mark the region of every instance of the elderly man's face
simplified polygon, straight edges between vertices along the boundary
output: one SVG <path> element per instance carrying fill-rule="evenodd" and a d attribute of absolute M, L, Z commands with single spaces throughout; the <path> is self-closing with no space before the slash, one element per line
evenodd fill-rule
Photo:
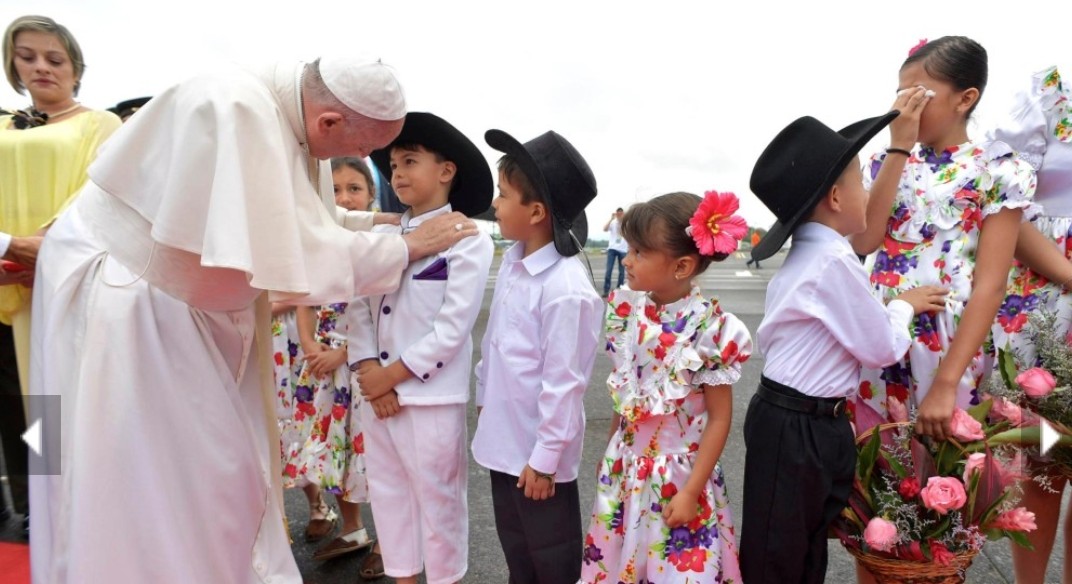
<path fill-rule="evenodd" d="M 367 119 L 355 122 L 343 119 L 333 123 L 328 123 L 318 120 L 309 131 L 309 150 L 311 155 L 320 159 L 348 156 L 363 158 L 368 156 L 373 151 L 386 147 L 399 135 L 405 120 L 385 121 Z"/>

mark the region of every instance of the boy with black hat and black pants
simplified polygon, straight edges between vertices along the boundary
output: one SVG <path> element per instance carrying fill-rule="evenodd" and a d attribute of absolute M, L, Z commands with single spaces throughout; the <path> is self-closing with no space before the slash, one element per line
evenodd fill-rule
<path fill-rule="evenodd" d="M 868 277 L 848 239 L 866 228 L 867 198 L 857 152 L 899 114 L 895 110 L 885 115 L 858 122 L 836 132 L 810 116 L 798 119 L 783 130 L 762 153 L 751 174 L 750 188 L 779 219 L 751 254 L 757 262 L 776 253 L 792 233 L 794 243 L 784 263 L 768 286 L 763 320 L 757 330 L 758 346 L 766 359 L 760 385 L 748 408 L 744 429 L 746 448 L 744 500 L 740 553 L 743 580 L 749 584 L 823 583 L 827 564 L 827 529 L 847 503 L 855 472 L 856 448 L 845 406 L 858 389 L 860 365 L 878 368 L 897 362 L 910 346 L 909 326 L 914 314 L 943 308 L 944 289 L 930 286 L 909 290 L 884 306 L 873 294 Z"/>
<path fill-rule="evenodd" d="M 357 299 L 346 315 L 353 315 L 348 334 L 348 362 L 357 366 L 356 381 L 366 402 L 359 405 L 361 431 L 350 431 L 356 454 L 363 446 L 371 504 L 383 555 L 370 554 L 361 569 L 364 578 L 387 574 L 401 583 L 415 582 L 423 567 L 429 584 L 450 584 L 461 581 L 467 570 L 468 538 L 466 416 L 473 348 L 471 333 L 480 309 L 493 254 L 491 238 L 485 234 L 460 241 L 441 253 L 409 264 L 396 291 L 383 295 Z M 488 210 L 494 190 L 490 166 L 477 147 L 448 122 L 430 113 L 409 112 L 399 136 L 386 147 L 370 155 L 383 176 L 389 176 L 400 201 L 410 208 L 401 216 L 401 226 L 378 225 L 373 232 L 404 233 L 437 216 L 457 211 L 471 217 Z"/>
<path fill-rule="evenodd" d="M 491 471 L 492 492 L 497 530 L 513 584 L 574 584 L 579 578 L 583 547 L 577 481 L 585 423 L 583 397 L 598 347 L 604 307 L 586 269 L 577 257 L 588 235 L 584 208 L 596 195 L 595 176 L 573 145 L 555 132 L 547 132 L 524 144 L 498 129 L 486 132 L 486 143 L 505 154 L 499 161 L 499 194 L 493 204 L 503 238 L 517 241 L 503 256 L 477 370 L 478 425 L 472 445 L 474 460 Z"/>

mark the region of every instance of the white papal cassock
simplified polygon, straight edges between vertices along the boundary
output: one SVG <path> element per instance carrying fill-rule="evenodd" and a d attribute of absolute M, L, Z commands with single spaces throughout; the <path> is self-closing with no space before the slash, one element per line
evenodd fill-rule
<path fill-rule="evenodd" d="M 278 439 L 272 406 L 268 298 L 313 304 L 393 291 L 408 259 L 401 237 L 351 232 L 337 226 L 336 220 L 353 227 L 365 222 L 361 217 L 329 214 L 316 187 L 323 167 L 306 155 L 298 89 L 301 66 L 291 64 L 256 73 L 229 68 L 184 82 L 157 96 L 105 145 L 80 196 L 52 227 L 41 250 L 34 290 L 31 393 L 62 396 L 61 475 L 31 477 L 31 573 L 35 584 L 86 583 L 301 583 L 285 531 L 281 505 Z"/>

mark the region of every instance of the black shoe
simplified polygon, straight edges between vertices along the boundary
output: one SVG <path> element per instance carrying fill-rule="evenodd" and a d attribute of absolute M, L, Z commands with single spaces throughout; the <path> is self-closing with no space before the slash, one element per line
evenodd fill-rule
<path fill-rule="evenodd" d="M 11 510 L 5 507 L 0 510 L 0 524 L 5 523 L 11 518 L 12 514 Z"/>

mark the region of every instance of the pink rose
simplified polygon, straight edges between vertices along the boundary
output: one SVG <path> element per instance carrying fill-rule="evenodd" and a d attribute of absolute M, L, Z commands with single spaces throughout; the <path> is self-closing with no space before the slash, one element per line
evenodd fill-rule
<path fill-rule="evenodd" d="M 952 433 L 955 438 L 961 441 L 971 441 L 984 439 L 985 435 L 980 422 L 971 417 L 968 413 L 959 408 L 955 408 L 953 414 L 951 422 Z"/>
<path fill-rule="evenodd" d="M 920 497 L 926 507 L 942 515 L 961 508 L 966 502 L 966 495 L 963 484 L 960 480 L 954 477 L 933 476 L 929 478 L 927 484 L 920 492 Z"/>
<path fill-rule="evenodd" d="M 1032 531 L 1038 528 L 1035 522 L 1035 514 L 1027 510 L 1023 507 L 1018 507 L 1011 510 L 999 514 L 992 523 L 990 527 L 1008 531 L 1017 531 L 1021 532 Z"/>
<path fill-rule="evenodd" d="M 886 552 L 890 551 L 896 544 L 898 540 L 898 534 L 896 526 L 891 522 L 877 516 L 871 519 L 867 525 L 864 532 L 864 540 L 871 548 Z"/>
<path fill-rule="evenodd" d="M 1023 422 L 1023 412 L 1019 405 L 1012 402 L 1001 397 L 994 397 L 991 411 L 993 415 L 1000 419 L 1008 420 L 1015 428 L 1021 426 Z"/>
<path fill-rule="evenodd" d="M 904 403 L 895 397 L 891 396 L 887 396 L 887 407 L 890 417 L 893 422 L 904 422 L 908 421 L 908 412 Z"/>
<path fill-rule="evenodd" d="M 1015 378 L 1015 382 L 1020 386 L 1029 397 L 1036 398 L 1044 397 L 1050 394 L 1056 387 L 1056 381 L 1052 375 L 1047 371 L 1041 368 L 1035 367 L 1021 373 Z"/>
<path fill-rule="evenodd" d="M 987 456 L 983 453 L 971 453 L 966 462 L 963 477 L 964 483 L 965 485 L 969 484 L 971 476 L 977 472 L 981 472 Z"/>

